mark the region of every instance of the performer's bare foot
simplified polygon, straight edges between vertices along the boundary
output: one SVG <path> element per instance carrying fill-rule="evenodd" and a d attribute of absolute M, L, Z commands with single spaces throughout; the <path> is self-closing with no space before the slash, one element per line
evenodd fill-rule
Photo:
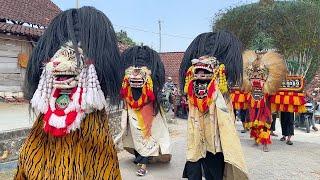
<path fill-rule="evenodd" d="M 264 144 L 262 149 L 263 149 L 264 152 L 269 152 L 269 148 L 267 144 Z"/>

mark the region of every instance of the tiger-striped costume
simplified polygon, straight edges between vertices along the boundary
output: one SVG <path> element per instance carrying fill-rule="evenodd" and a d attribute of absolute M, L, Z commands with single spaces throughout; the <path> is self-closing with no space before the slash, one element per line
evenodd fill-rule
<path fill-rule="evenodd" d="M 59 138 L 50 135 L 44 132 L 43 127 L 44 125 L 42 120 L 43 115 L 39 116 L 33 126 L 29 135 L 21 149 L 18 166 L 18 170 L 15 179 L 19 180 L 26 179 L 66 179 L 70 180 L 87 179 L 100 179 L 117 180 L 121 179 L 117 156 L 113 140 L 110 134 L 107 117 L 103 111 L 98 111 L 89 114 L 82 122 L 80 129 L 73 131 L 67 135 Z"/>

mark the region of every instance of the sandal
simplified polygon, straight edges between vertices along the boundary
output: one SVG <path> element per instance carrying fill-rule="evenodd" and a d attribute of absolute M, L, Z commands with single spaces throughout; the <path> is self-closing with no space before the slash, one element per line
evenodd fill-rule
<path fill-rule="evenodd" d="M 314 126 L 314 127 L 311 128 L 315 131 L 318 131 L 318 128 Z"/>
<path fill-rule="evenodd" d="M 145 176 L 147 174 L 147 170 L 142 168 L 141 168 L 135 173 L 139 176 Z"/>
<path fill-rule="evenodd" d="M 289 141 L 286 142 L 287 145 L 293 145 L 293 142 L 289 140 Z"/>
<path fill-rule="evenodd" d="M 272 136 L 277 137 L 279 136 L 273 132 L 269 134 Z"/>
<path fill-rule="evenodd" d="M 284 137 L 280 138 L 280 141 L 285 141 L 286 139 L 287 138 Z"/>

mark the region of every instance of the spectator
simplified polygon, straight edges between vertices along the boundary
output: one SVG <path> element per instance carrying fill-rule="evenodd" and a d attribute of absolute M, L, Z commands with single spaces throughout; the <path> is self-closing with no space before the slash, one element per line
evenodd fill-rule
<path fill-rule="evenodd" d="M 272 113 L 272 118 L 271 131 L 270 135 L 273 136 L 278 137 L 278 135 L 274 133 L 275 129 L 276 121 L 277 116 L 278 116 L 277 112 L 273 112 L 275 113 Z"/>
<path fill-rule="evenodd" d="M 283 137 L 279 140 L 282 141 L 287 141 L 286 144 L 289 145 L 293 145 L 291 138 L 294 134 L 294 113 L 288 112 L 281 112 L 280 115 L 281 124 L 282 132 Z"/>
<path fill-rule="evenodd" d="M 319 106 L 315 98 L 313 98 L 313 101 L 312 101 L 314 109 L 314 114 L 319 108 Z M 318 129 L 315 124 L 315 120 L 314 116 L 311 118 L 311 122 L 312 128 L 314 131 L 318 131 Z"/>

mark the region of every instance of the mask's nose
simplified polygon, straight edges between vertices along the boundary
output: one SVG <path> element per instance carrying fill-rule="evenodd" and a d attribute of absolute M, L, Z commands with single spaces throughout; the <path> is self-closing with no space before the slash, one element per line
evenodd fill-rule
<path fill-rule="evenodd" d="M 54 61 L 53 63 L 53 67 L 55 67 L 59 65 L 61 63 L 57 61 Z"/>

